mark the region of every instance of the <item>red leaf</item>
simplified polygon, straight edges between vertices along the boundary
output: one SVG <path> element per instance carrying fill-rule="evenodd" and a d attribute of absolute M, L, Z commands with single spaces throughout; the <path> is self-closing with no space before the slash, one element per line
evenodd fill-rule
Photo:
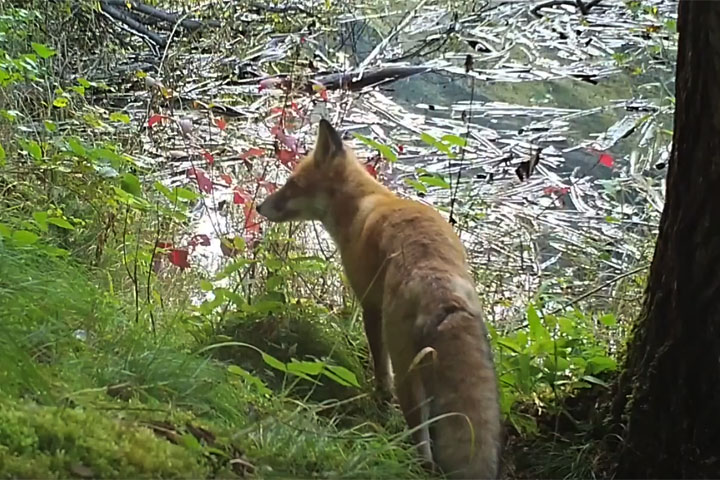
<path fill-rule="evenodd" d="M 210 165 L 213 165 L 215 160 L 212 154 L 206 151 L 204 151 L 203 154 L 203 156 L 207 161 Z"/>
<path fill-rule="evenodd" d="M 167 249 L 172 248 L 173 244 L 170 242 L 163 242 L 159 241 L 157 242 L 156 243 L 156 248 L 161 249 Z"/>
<path fill-rule="evenodd" d="M 188 177 L 190 178 L 194 177 L 195 178 L 199 188 L 203 192 L 208 193 L 212 192 L 213 188 L 213 184 L 211 180 L 207 176 L 204 171 L 194 168 L 190 168 L 188 171 Z"/>
<path fill-rule="evenodd" d="M 570 189 L 569 187 L 548 186 L 543 189 L 544 194 L 549 195 L 553 195 L 551 194 L 556 193 L 559 195 L 563 195 L 569 193 Z"/>
<path fill-rule="evenodd" d="M 167 118 L 165 116 L 158 114 L 153 114 L 148 120 L 148 128 L 152 128 L 155 124 L 160 123 L 163 119 Z"/>
<path fill-rule="evenodd" d="M 251 202 L 252 198 L 250 194 L 240 187 L 236 187 L 234 190 L 233 199 L 233 203 L 237 205 L 238 204 L 246 204 Z"/>
<path fill-rule="evenodd" d="M 249 202 L 245 204 L 244 209 L 245 217 L 244 226 L 246 237 L 246 239 L 248 234 L 256 235 L 260 233 L 260 223 L 257 219 L 257 213 L 252 203 Z"/>
<path fill-rule="evenodd" d="M 263 149 L 257 148 L 251 148 L 246 152 L 241 155 L 241 159 L 246 159 L 250 157 L 260 157 L 264 156 L 265 153 Z"/>
<path fill-rule="evenodd" d="M 271 107 L 270 113 L 271 115 L 283 113 L 284 112 L 284 108 L 282 107 L 273 107 L 272 109 Z"/>
<path fill-rule="evenodd" d="M 225 119 L 221 117 L 215 119 L 214 123 L 219 129 L 223 131 L 226 129 L 227 125 L 227 123 Z"/>
<path fill-rule="evenodd" d="M 283 149 L 278 151 L 277 156 L 281 163 L 291 169 L 297 164 L 296 159 L 296 153 L 290 150 L 285 150 Z"/>
<path fill-rule="evenodd" d="M 374 178 L 377 178 L 378 174 L 377 170 L 375 166 L 371 164 L 367 164 L 366 163 L 365 168 L 370 175 Z"/>
<path fill-rule="evenodd" d="M 189 268 L 190 266 L 188 259 L 189 252 L 185 249 L 174 249 L 169 252 L 168 257 L 170 262 L 178 267 L 182 269 Z"/>
<path fill-rule="evenodd" d="M 232 178 L 229 176 L 231 175 L 225 174 L 224 173 L 219 175 L 222 180 L 225 181 L 228 186 L 232 184 Z"/>
<path fill-rule="evenodd" d="M 319 93 L 321 98 L 325 101 L 328 101 L 328 96 L 327 89 L 321 89 Z"/>
<path fill-rule="evenodd" d="M 599 163 L 604 166 L 610 168 L 612 168 L 614 164 L 614 160 L 612 156 L 606 153 L 602 153 L 599 158 Z"/>
<path fill-rule="evenodd" d="M 397 145 L 397 148 L 399 153 L 403 153 L 404 151 L 404 146 L 402 145 Z"/>
<path fill-rule="evenodd" d="M 294 152 L 297 151 L 297 138 L 293 137 L 286 134 L 279 125 L 276 125 L 271 128 L 271 133 L 284 145 Z"/>

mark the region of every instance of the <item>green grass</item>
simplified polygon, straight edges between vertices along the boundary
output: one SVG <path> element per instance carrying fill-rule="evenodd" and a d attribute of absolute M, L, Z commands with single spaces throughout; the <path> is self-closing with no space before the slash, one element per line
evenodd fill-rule
<path fill-rule="evenodd" d="M 34 248 L 12 249 L 0 245 L 0 312 L 0 444 L 0 478 L 58 478 L 87 475 L 108 478 L 148 477 L 189 478 L 237 475 L 239 467 L 252 469 L 261 477 L 407 478 L 422 475 L 404 437 L 401 416 L 395 411 L 378 421 L 347 420 L 355 402 L 370 402 L 367 398 L 343 402 L 330 400 L 327 392 L 323 403 L 307 399 L 307 390 L 285 386 L 264 394 L 251 383 L 229 373 L 226 364 L 209 356 L 196 354 L 200 346 L 186 340 L 190 336 L 172 334 L 182 326 L 170 324 L 155 338 L 144 323 L 136 324 L 122 300 L 99 287 L 94 274 L 68 259 L 51 258 Z M 330 339 L 320 339 L 315 355 L 329 354 L 323 348 L 341 348 L 346 359 L 351 354 L 345 345 L 338 346 Z M 211 432 L 212 440 L 192 433 L 189 424 Z M 257 376 L 268 378 L 258 366 Z M 361 360 L 352 357 L 357 369 Z"/>

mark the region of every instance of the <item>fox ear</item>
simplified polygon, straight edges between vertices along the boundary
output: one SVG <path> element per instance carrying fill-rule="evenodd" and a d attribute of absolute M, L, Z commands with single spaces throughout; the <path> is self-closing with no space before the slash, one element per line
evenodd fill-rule
<path fill-rule="evenodd" d="M 320 164 L 329 165 L 339 157 L 344 157 L 344 147 L 342 139 L 338 133 L 327 120 L 323 119 L 319 122 L 318 136 L 314 152 L 314 157 Z"/>

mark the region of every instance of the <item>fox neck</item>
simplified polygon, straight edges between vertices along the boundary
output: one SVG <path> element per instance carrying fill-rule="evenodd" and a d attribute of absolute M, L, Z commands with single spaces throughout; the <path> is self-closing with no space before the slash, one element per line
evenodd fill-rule
<path fill-rule="evenodd" d="M 372 196 L 394 196 L 392 192 L 369 175 L 359 163 L 350 165 L 338 180 L 337 186 L 334 190 L 326 216 L 322 220 L 323 225 L 340 247 L 348 241 L 346 237 L 350 234 L 353 225 L 359 220 L 358 216 L 368 215 L 360 208 L 363 201 Z"/>

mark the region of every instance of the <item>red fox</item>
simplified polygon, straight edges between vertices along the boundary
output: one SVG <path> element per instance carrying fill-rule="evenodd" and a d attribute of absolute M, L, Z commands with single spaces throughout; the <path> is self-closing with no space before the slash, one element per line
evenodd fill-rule
<path fill-rule="evenodd" d="M 496 479 L 499 473 L 501 429 L 497 382 L 486 329 L 481 316 L 481 306 L 467 262 L 464 248 L 449 223 L 430 206 L 396 196 L 368 173 L 329 122 L 321 119 L 315 148 L 298 165 L 286 183 L 257 207 L 259 213 L 272 222 L 320 220 L 339 248 L 347 277 L 363 308 L 363 320 L 374 368 L 376 387 L 381 394 L 390 391 L 393 371 L 395 393 L 425 465 L 432 469 L 436 467 L 451 478 Z"/>

